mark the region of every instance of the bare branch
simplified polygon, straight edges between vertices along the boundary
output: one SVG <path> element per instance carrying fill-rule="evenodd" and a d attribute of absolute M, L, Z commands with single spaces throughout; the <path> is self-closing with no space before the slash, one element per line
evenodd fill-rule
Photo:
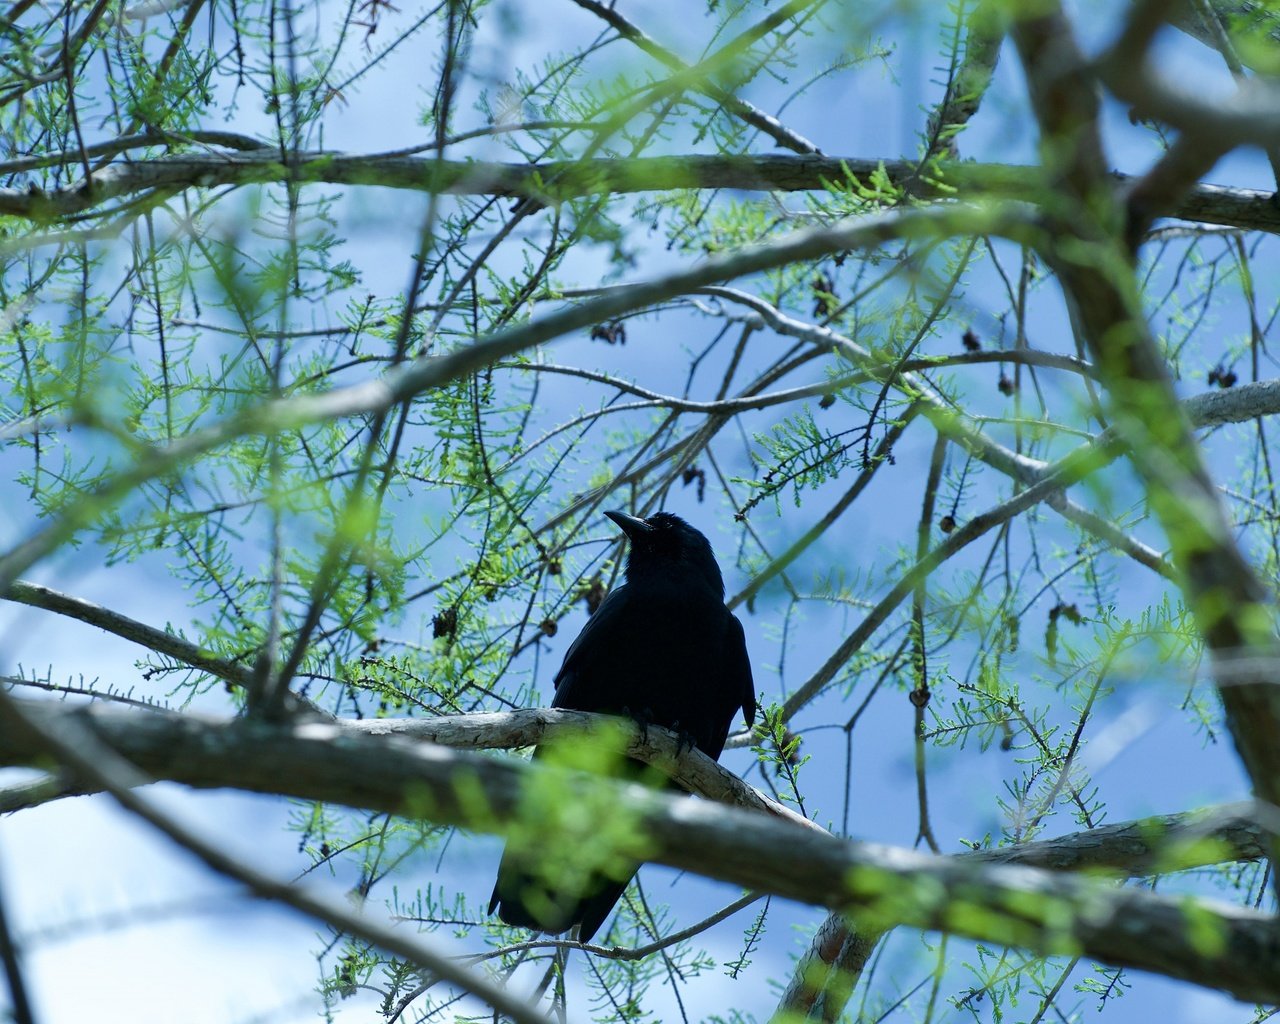
<path fill-rule="evenodd" d="M 778 145 L 802 154 L 820 154 L 818 147 L 754 105 L 718 87 L 709 76 L 697 86 L 736 116 L 771 137 Z M 579 6 L 603 19 L 627 39 L 671 70 L 681 72 L 687 71 L 690 67 L 676 55 L 659 44 L 615 9 L 595 0 L 573 0 Z M 784 16 L 789 17 L 800 8 L 811 5 L 811 1 L 803 4 L 792 4 Z"/>
<path fill-rule="evenodd" d="M 1280 85 L 1254 78 L 1241 83 L 1236 95 L 1229 100 L 1213 102 L 1202 99 L 1200 95 L 1163 80 L 1144 62 L 1134 60 L 1127 51 L 1118 47 L 1100 62 L 1099 68 L 1102 79 L 1117 97 L 1130 104 L 1143 116 L 1159 120 L 1191 134 L 1222 153 L 1240 145 L 1253 144 L 1269 149 L 1280 144 Z"/>
<path fill-rule="evenodd" d="M 1266 856 L 1266 834 L 1257 821 L 1255 805 L 1246 801 L 1184 814 L 1167 815 L 1104 826 L 1058 838 L 960 854 L 959 859 L 1039 867 L 1068 871 L 1106 869 L 1125 877 L 1140 877 L 1161 871 L 1161 851 L 1169 844 L 1220 843 L 1241 860 L 1259 860 Z M 882 933 L 853 928 L 845 916 L 834 912 L 823 921 L 795 970 L 772 1019 L 780 1023 L 793 1018 L 787 1014 L 806 1014 L 812 1019 L 826 1021 L 838 1020 L 856 983 Z"/>
<path fill-rule="evenodd" d="M 674 732 L 654 725 L 642 730 L 629 720 L 619 719 L 610 723 L 617 727 L 600 736 L 597 715 L 548 707 L 507 712 L 444 716 L 428 719 L 369 719 L 343 723 L 343 727 L 357 734 L 409 738 L 461 749 L 509 749 L 534 746 L 548 740 L 592 736 L 595 742 L 608 742 L 616 737 L 625 743 L 616 750 L 659 768 L 688 791 L 719 802 L 761 812 L 826 834 L 820 826 L 751 786 L 696 748 L 680 750 L 680 741 Z"/>
<path fill-rule="evenodd" d="M 35 1018 L 27 992 L 27 988 L 20 958 L 20 952 L 10 922 L 5 889 L 0 885 L 0 960 L 3 964 L 9 990 L 12 1018 L 15 1024 L 35 1024 Z"/>
<path fill-rule="evenodd" d="M 137 621 L 103 606 L 30 582 L 15 580 L 4 595 L 5 599 L 54 612 L 100 628 L 158 653 L 166 655 L 238 686 L 247 686 L 251 674 L 248 669 L 216 657 L 183 638 Z"/>

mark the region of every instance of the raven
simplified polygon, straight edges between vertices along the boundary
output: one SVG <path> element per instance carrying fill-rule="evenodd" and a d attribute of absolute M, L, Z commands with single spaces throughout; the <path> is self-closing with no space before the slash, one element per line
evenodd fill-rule
<path fill-rule="evenodd" d="M 742 624 L 724 605 L 724 582 L 706 536 L 672 513 L 660 512 L 643 519 L 611 510 L 605 513 L 624 532 L 630 543 L 623 584 L 611 590 L 569 648 L 557 676 L 553 707 L 634 717 L 638 722 L 672 728 L 713 759 L 718 759 L 738 708 L 749 726 L 755 722 L 756 700 Z M 503 856 L 489 908 L 506 923 L 557 934 L 579 925 L 578 940 L 586 942 L 594 935 L 624 891 L 638 864 L 623 877 L 597 875 L 583 893 L 558 893 L 527 868 L 527 854 L 516 855 L 508 847 Z M 637 778 L 645 766 L 629 758 L 621 776 Z"/>

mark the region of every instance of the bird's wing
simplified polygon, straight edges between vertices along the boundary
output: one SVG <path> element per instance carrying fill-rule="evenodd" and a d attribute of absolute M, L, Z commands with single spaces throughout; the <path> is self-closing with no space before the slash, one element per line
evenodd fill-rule
<path fill-rule="evenodd" d="M 629 587 L 625 583 L 611 590 L 572 643 L 555 678 L 556 691 L 551 707 L 588 711 L 597 710 L 581 702 L 595 703 L 587 688 L 579 685 L 584 676 L 584 662 L 590 660 L 592 651 L 599 651 L 602 645 L 607 646 L 610 637 L 616 635 L 620 623 L 625 619 L 632 595 Z M 596 682 L 594 697 L 598 698 L 600 686 Z"/>
<path fill-rule="evenodd" d="M 746 645 L 744 629 L 739 619 L 730 613 L 727 629 L 724 656 L 724 680 L 727 692 L 736 693 L 740 700 L 745 721 L 749 727 L 754 724 L 757 706 L 750 663 Z"/>

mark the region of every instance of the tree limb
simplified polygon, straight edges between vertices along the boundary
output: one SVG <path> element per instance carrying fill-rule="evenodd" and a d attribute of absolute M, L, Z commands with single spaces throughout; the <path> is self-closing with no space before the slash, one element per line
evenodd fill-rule
<path fill-rule="evenodd" d="M 1053 3 L 1045 3 L 1036 15 L 1016 22 L 1014 35 L 1026 72 L 1047 162 L 1056 176 L 1064 207 L 1055 216 L 1044 256 L 1057 272 L 1067 297 L 1077 311 L 1082 335 L 1109 388 L 1117 433 L 1145 484 L 1149 503 L 1169 539 L 1173 560 L 1180 570 L 1183 593 L 1219 669 L 1233 670 L 1218 681 L 1227 724 L 1258 797 L 1280 806 L 1280 688 L 1270 667 L 1277 655 L 1274 612 L 1266 592 L 1239 547 L 1187 417 L 1178 404 L 1168 366 L 1147 325 L 1120 214 L 1102 186 L 1106 178 L 1097 99 L 1067 18 Z M 1125 34 L 1139 47 L 1154 31 L 1164 5 L 1135 4 Z M 1235 670 L 1244 665 L 1269 665 L 1251 674 Z M 1128 52 L 1128 61 L 1140 64 L 1142 52 Z"/>
<path fill-rule="evenodd" d="M 484 1000 L 519 1024 L 549 1024 L 549 1020 L 533 1006 L 487 976 L 462 965 L 431 941 L 400 931 L 351 909 L 345 902 L 274 877 L 246 863 L 165 812 L 140 788 L 154 780 L 97 735 L 84 716 L 66 713 L 47 715 L 48 706 L 17 700 L 0 689 L 0 718 L 9 734 L 19 733 L 41 761 L 52 757 L 77 776 L 109 793 L 122 807 L 140 817 L 204 862 L 208 867 L 243 884 L 254 896 L 282 903 L 380 947 Z"/>
<path fill-rule="evenodd" d="M 5 599 L 53 612 L 90 624 L 161 654 L 166 655 L 238 686 L 247 686 L 251 675 L 249 669 L 217 657 L 183 638 L 137 621 L 104 606 L 27 581 L 15 580 L 3 595 Z"/>
<path fill-rule="evenodd" d="M 528 783 L 553 782 L 560 794 L 556 804 L 575 808 L 606 786 L 617 812 L 634 816 L 635 828 L 622 853 L 851 914 L 864 928 L 879 929 L 901 924 L 1026 948 L 1040 954 L 1080 953 L 1113 965 L 1139 968 L 1224 989 L 1242 1000 L 1280 1002 L 1280 930 L 1269 915 L 1191 897 L 1170 897 L 1045 870 L 924 855 L 903 849 L 843 840 L 750 811 L 658 793 L 568 772 L 388 737 L 369 737 L 330 722 L 277 726 L 255 721 L 220 721 L 161 713 L 134 714 L 99 705 L 80 709 L 8 698 L 35 722 L 50 723 L 70 715 L 150 776 L 200 787 L 227 786 L 419 817 L 447 824 L 498 832 L 520 818 Z M 47 745 L 10 716 L 0 719 L 0 763 L 29 764 L 47 760 Z M 1164 850 L 1167 865 L 1184 867 L 1206 862 L 1205 844 L 1194 842 L 1180 851 Z M 546 820 L 544 804 L 537 821 L 554 834 L 566 823 Z"/>
<path fill-rule="evenodd" d="M 717 156 L 696 155 L 515 164 L 411 157 L 313 152 L 299 153 L 287 167 L 275 152 L 240 151 L 220 154 L 190 153 L 113 164 L 94 173 L 91 181 L 47 189 L 36 186 L 0 189 L 0 213 L 45 223 L 92 211 L 113 200 L 146 192 L 171 195 L 187 189 L 256 184 L 311 184 L 360 185 L 433 193 L 531 198 L 546 203 L 605 193 L 623 194 L 684 188 L 765 191 L 807 191 L 850 186 L 879 174 L 914 198 L 948 200 L 983 197 L 1042 201 L 1050 188 L 1040 168 L 1013 165 L 940 162 L 926 178 L 915 161 L 809 155 Z M 1270 201 L 1271 192 L 1200 184 L 1168 208 L 1167 215 L 1191 221 L 1280 233 L 1280 213 Z M 1117 173 L 1108 176 L 1109 188 L 1124 188 L 1133 178 Z"/>

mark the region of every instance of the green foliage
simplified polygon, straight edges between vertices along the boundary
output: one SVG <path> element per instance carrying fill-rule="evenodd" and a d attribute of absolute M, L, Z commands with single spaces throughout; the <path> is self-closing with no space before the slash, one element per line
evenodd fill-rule
<path fill-rule="evenodd" d="M 545 14 L 522 4 L 349 5 L 338 18 L 262 3 L 141 12 L 131 5 L 21 5 L 0 22 L 0 159 L 6 162 L 0 238 L 0 376 L 9 464 L 11 546 L 72 521 L 58 573 L 101 571 L 131 594 L 146 571 L 181 590 L 182 606 L 129 609 L 239 671 L 295 664 L 292 691 L 337 717 L 435 716 L 547 704 L 567 645 L 620 573 L 620 543 L 601 510 L 672 507 L 711 535 L 732 597 L 766 568 L 771 581 L 742 606 L 764 712 L 727 762 L 815 821 L 842 799 L 847 830 L 872 840 L 849 809 L 882 779 L 891 827 L 926 838 L 932 812 L 940 847 L 1010 845 L 1099 824 L 1137 798 L 1107 773 L 1109 731 L 1141 700 L 1224 751 L 1220 697 L 1203 682 L 1201 635 L 1176 586 L 1149 568 L 1193 543 L 1155 530 L 1133 446 L 1087 479 L 994 526 L 891 602 L 918 555 L 1022 495 L 1046 466 L 1116 425 L 1105 380 L 1084 358 L 1080 308 L 1055 275 L 1065 257 L 1090 267 L 1115 251 L 1063 238 L 1058 265 L 1026 242 L 920 231 L 763 270 L 646 302 L 423 388 L 403 402 L 237 429 L 263 410 L 378 393 L 409 366 L 441 368 L 506 333 L 634 284 L 860 219 L 1008 201 L 999 121 L 1015 104 L 974 51 L 1019 5 L 954 2 L 945 6 L 751 3 L 693 5 L 680 24 L 645 26 L 644 5 L 605 5 L 625 24 L 542 53 L 523 28 Z M 697 977 L 748 981 L 781 962 L 773 907 L 634 958 L 577 951 L 568 971 L 522 932 L 490 922 L 453 857 L 469 858 L 473 838 L 419 819 L 294 803 L 289 820 L 305 867 L 412 927 L 448 933 L 506 976 L 584 988 L 586 1012 L 599 1021 L 665 1020 Z M 1265 376 L 1279 301 L 1265 233 L 1188 224 L 1144 246 L 1136 280 L 1162 356 L 1186 395 Z M 1001 916 L 956 900 L 938 919 L 986 928 L 988 943 L 927 949 L 929 1002 L 920 1011 L 872 968 L 861 976 L 864 1020 L 901 1010 L 935 1020 L 942 1005 L 983 1020 L 1050 1019 L 1062 990 L 1105 1003 L 1131 985 L 1119 970 L 1019 952 L 1023 933 Z M 637 818 L 587 777 L 624 774 L 613 741 L 544 748 L 509 835 L 555 886 L 574 888 L 597 870 L 626 870 L 649 850 Z M 1280 575 L 1280 531 L 1269 424 L 1250 418 L 1204 440 L 1243 552 L 1263 580 Z M 445 1019 L 455 998 L 415 969 L 345 934 L 316 939 L 327 1010 L 375 990 L 381 1019 Z M 97 696 L 246 711 L 246 693 L 161 651 L 145 650 L 140 686 L 105 678 Z M 916 49 L 881 43 L 915 18 L 935 69 L 905 157 L 877 147 L 879 80 L 914 83 Z M 653 883 L 645 870 L 599 944 L 645 947 L 694 924 L 696 903 Z M 652 156 L 683 167 L 684 154 L 729 158 L 718 168 L 798 175 L 773 193 L 754 179 L 658 190 Z M 804 181 L 805 145 L 783 129 L 794 104 L 869 162 Z M 1251 4 L 1226 21 L 1240 60 L 1259 74 L 1275 70 L 1273 5 Z M 1250 903 L 1262 899 L 1259 867 L 1183 871 L 1173 883 Z M 796 711 L 789 702 L 870 615 L 875 627 Z M 1020 168 L 1015 203 L 1052 211 L 1067 200 Z M 466 164 L 456 193 L 422 194 L 438 159 Z M 19 674 L 27 684 L 83 695 L 54 662 Z M 334 142 L 371 156 L 339 185 L 309 177 L 342 165 Z M 1207 956 L 1222 938 L 1188 897 L 1186 927 Z M 211 157 L 244 172 L 224 185 L 180 169 Z M 1163 849 L 1162 874 L 1208 857 L 1202 843 Z M 215 429 L 225 436 L 149 474 L 144 469 Z M 884 922 L 930 893 L 882 892 Z M 1167 147 L 1162 128 L 1137 124 L 1133 151 Z M 492 187 L 505 162 L 529 171 L 523 190 Z M 975 132 L 957 110 L 982 98 L 990 121 Z M 767 1006 L 718 1012 L 711 1020 L 765 1019 Z M 932 485 L 926 453 L 946 438 Z M 926 694 L 920 735 L 909 695 Z M 132 471 L 141 482 L 117 495 L 109 488 Z"/>

